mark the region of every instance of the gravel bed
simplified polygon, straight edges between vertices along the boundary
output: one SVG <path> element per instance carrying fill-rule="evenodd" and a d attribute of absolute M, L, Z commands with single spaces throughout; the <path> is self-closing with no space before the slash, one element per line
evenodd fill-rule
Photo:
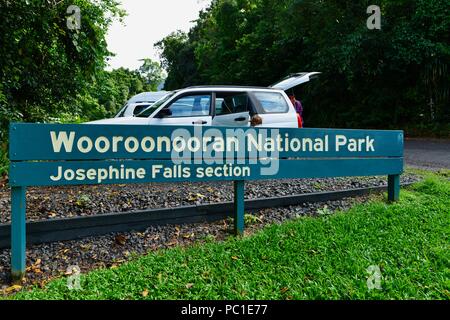
<path fill-rule="evenodd" d="M 87 238 L 80 240 L 68 241 L 37 245 L 27 248 L 27 278 L 24 286 L 37 284 L 42 286 L 51 278 L 64 276 L 69 266 L 77 265 L 84 272 L 101 267 L 114 267 L 138 255 L 178 245 L 184 246 L 199 242 L 215 240 L 220 241 L 232 235 L 232 224 L 229 219 L 213 223 L 188 224 L 177 226 L 172 225 L 151 227 L 144 232 L 132 232 Z M 27 218 L 34 221 L 64 217 L 81 216 L 153 208 L 231 201 L 233 194 L 232 183 L 191 183 L 101 186 L 46 188 L 30 188 L 27 194 Z M 281 196 L 324 191 L 341 190 L 386 185 L 386 177 L 364 177 L 362 178 L 346 178 L 263 181 L 246 183 L 246 198 L 250 199 Z M 307 215 L 312 216 L 347 209 L 355 202 L 365 201 L 368 197 L 358 197 L 323 203 L 308 203 L 298 206 L 257 210 L 246 223 L 246 235 L 267 225 Z M 2 249 L 0 253 L 0 292 L 10 293 L 10 249 Z M 9 222 L 10 207 L 9 190 L 4 188 L 0 190 L 1 223 Z M 420 177 L 404 174 L 401 179 L 402 183 L 417 182 Z"/>
<path fill-rule="evenodd" d="M 186 205 L 205 204 L 232 201 L 233 195 L 233 186 L 231 182 L 194 183 L 187 182 L 175 184 L 170 183 L 164 184 L 114 185 L 62 187 L 29 188 L 27 194 L 27 220 L 34 221 L 109 213 L 117 213 L 138 210 L 175 207 Z M 336 178 L 322 179 L 298 179 L 258 181 L 246 182 L 245 199 L 251 199 L 284 196 L 314 192 L 330 191 L 379 186 L 387 184 L 387 178 L 383 177 Z M 10 192 L 8 188 L 1 188 L 0 193 L 0 223 L 8 223 L 10 219 Z M 418 180 L 417 176 L 406 174 L 401 177 L 401 183 L 414 182 Z"/>
<path fill-rule="evenodd" d="M 179 246 L 185 246 L 208 241 L 221 241 L 232 235 L 232 219 L 227 219 L 212 223 L 189 224 L 177 226 L 172 225 L 151 227 L 144 232 L 132 232 L 116 234 L 112 233 L 107 235 L 87 238 L 80 240 L 68 241 L 37 245 L 27 248 L 27 276 L 21 286 L 25 287 L 36 285 L 43 287 L 51 278 L 67 276 L 67 269 L 73 266 L 79 267 L 82 273 L 98 268 L 113 268 L 128 260 L 153 251 Z M 303 216 L 316 216 L 323 213 L 330 214 L 336 210 L 346 210 L 355 203 L 366 201 L 368 197 L 359 197 L 321 203 L 307 203 L 303 205 L 259 210 L 246 217 L 246 224 L 245 235 L 249 235 L 267 225 L 297 218 Z M 11 286 L 10 279 L 10 249 L 0 250 L 0 295 L 12 294 L 17 288 Z"/>

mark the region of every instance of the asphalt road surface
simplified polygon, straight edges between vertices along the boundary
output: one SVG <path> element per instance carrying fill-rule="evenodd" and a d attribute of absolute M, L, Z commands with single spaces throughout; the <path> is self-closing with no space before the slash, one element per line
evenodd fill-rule
<path fill-rule="evenodd" d="M 406 139 L 405 142 L 405 165 L 417 168 L 433 170 L 444 169 L 450 169 L 450 140 Z"/>

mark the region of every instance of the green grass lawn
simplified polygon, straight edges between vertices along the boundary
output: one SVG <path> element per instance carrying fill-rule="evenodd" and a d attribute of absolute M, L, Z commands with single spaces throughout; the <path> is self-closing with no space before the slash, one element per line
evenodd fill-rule
<path fill-rule="evenodd" d="M 432 176 L 406 190 L 402 190 L 400 202 L 389 205 L 379 199 L 355 207 L 348 211 L 316 218 L 303 218 L 287 223 L 268 227 L 254 235 L 241 239 L 230 239 L 221 243 L 212 242 L 187 248 L 177 248 L 153 253 L 122 265 L 118 268 L 98 270 L 81 276 L 81 291 L 68 291 L 65 278 L 50 282 L 44 289 L 37 289 L 17 293 L 12 299 L 450 299 L 450 182 L 445 178 Z M 367 284 L 368 266 L 378 266 L 382 272 L 381 289 L 369 290 Z"/>

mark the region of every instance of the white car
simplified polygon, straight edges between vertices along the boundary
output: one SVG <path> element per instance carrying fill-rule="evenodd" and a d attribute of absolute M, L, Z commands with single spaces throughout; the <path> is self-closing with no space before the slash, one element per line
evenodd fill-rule
<path fill-rule="evenodd" d="M 117 114 L 114 118 L 127 117 L 132 117 L 140 113 L 147 108 L 157 101 L 165 97 L 169 92 L 165 91 L 158 91 L 156 92 L 144 92 L 133 96 Z"/>
<path fill-rule="evenodd" d="M 301 127 L 301 121 L 293 106 L 285 92 L 298 85 L 309 81 L 320 73 L 313 72 L 294 74 L 267 88 L 234 86 L 203 86 L 191 87 L 172 92 L 134 117 L 126 117 L 102 120 L 90 122 L 92 124 L 170 125 L 194 125 L 240 127 L 258 126 L 280 128 L 294 128 Z"/>

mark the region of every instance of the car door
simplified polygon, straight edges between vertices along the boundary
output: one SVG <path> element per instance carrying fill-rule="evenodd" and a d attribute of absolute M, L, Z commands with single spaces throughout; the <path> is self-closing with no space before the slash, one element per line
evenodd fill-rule
<path fill-rule="evenodd" d="M 212 121 L 212 126 L 244 127 L 250 126 L 250 115 L 252 107 L 250 98 L 246 92 L 215 92 L 214 117 Z"/>
<path fill-rule="evenodd" d="M 286 91 L 295 87 L 301 84 L 308 82 L 316 77 L 321 73 L 319 72 L 309 72 L 305 73 L 298 73 L 292 74 L 278 82 L 270 86 L 272 88 L 280 89 Z"/>
<path fill-rule="evenodd" d="M 191 93 L 179 97 L 167 106 L 162 109 L 155 117 L 150 119 L 150 124 L 161 125 L 199 125 L 210 126 L 212 121 L 211 110 L 211 102 L 212 100 L 211 93 Z"/>
<path fill-rule="evenodd" d="M 256 105 L 258 106 L 259 116 L 262 120 L 262 124 L 261 127 L 280 128 L 286 127 L 290 128 L 294 128 L 298 127 L 298 123 L 297 114 L 294 107 L 286 95 L 282 90 L 266 90 L 264 91 L 261 90 L 252 92 Z"/>

